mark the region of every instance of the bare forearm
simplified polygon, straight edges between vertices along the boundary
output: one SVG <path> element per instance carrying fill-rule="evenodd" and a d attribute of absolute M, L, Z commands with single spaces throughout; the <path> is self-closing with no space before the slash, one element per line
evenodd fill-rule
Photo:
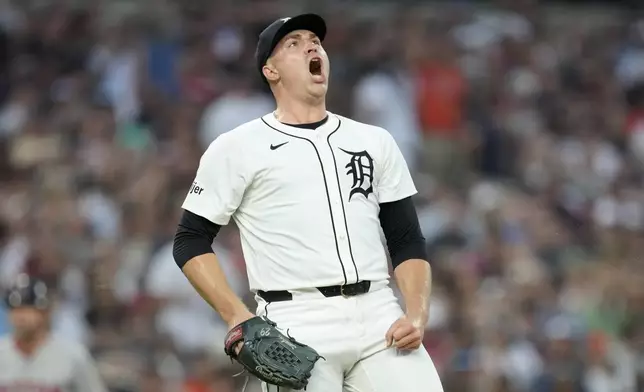
<path fill-rule="evenodd" d="M 397 266 L 394 271 L 395 279 L 403 297 L 406 315 L 415 322 L 425 323 L 428 317 L 429 299 L 431 292 L 431 267 L 427 261 L 419 259 L 410 259 Z"/>
<path fill-rule="evenodd" d="M 221 316 L 229 325 L 235 325 L 238 321 L 236 318 L 249 312 L 242 300 L 238 297 L 228 284 L 224 273 L 217 259 L 216 254 L 210 253 L 195 257 L 186 263 L 182 270 L 190 282 L 204 300 L 208 302 Z"/>

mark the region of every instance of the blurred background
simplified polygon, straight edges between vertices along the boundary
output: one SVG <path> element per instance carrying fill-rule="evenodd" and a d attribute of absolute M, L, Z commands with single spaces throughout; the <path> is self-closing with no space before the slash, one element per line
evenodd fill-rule
<path fill-rule="evenodd" d="M 124 0 L 62 1 L 0 0 L 0 284 L 6 285 L 22 271 L 43 278 L 56 291 L 53 332 L 89 346 L 111 391 L 233 392 L 243 381 L 222 351 L 226 326 L 195 293 L 172 259 L 172 238 L 201 153 L 217 135 L 273 110 L 274 104 L 254 70 L 252 57 L 258 33 L 276 17 L 314 11 L 326 17 L 330 28 L 325 44 L 332 62 L 328 110 L 386 128 L 397 140 L 414 174 L 420 192 L 416 200 L 434 270 L 434 288 L 425 343 L 449 392 L 644 392 L 644 26 L 642 1 L 573 2 L 501 1 L 321 1 Z M 236 229 L 231 225 L 222 231 L 213 245 L 234 288 L 252 306 Z M 0 308 L 0 334 L 9 332 L 5 309 Z"/>

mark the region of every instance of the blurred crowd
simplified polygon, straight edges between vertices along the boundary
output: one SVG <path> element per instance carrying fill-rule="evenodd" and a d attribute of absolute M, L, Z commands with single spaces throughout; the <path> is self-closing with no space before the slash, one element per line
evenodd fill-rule
<path fill-rule="evenodd" d="M 193 290 L 172 259 L 172 240 L 183 201 L 204 148 L 218 135 L 274 109 L 274 103 L 254 70 L 253 54 L 258 33 L 275 18 L 307 10 L 321 12 L 330 24 L 325 46 L 332 62 L 328 110 L 386 128 L 397 140 L 420 188 L 416 201 L 433 268 L 434 282 L 430 316 L 424 342 L 443 378 L 446 392 L 636 392 L 644 390 L 644 61 L 644 19 L 635 12 L 613 8 L 577 8 L 537 5 L 535 1 L 501 1 L 479 7 L 465 1 L 411 6 L 327 1 L 306 9 L 304 1 L 287 5 L 274 1 L 88 1 L 83 9 L 61 2 L 1 1 L 0 11 L 0 284 L 6 285 L 22 271 L 43 278 L 57 293 L 51 328 L 58 334 L 89 346 L 111 391 L 233 392 L 244 380 L 223 353 L 224 323 Z M 232 224 L 220 232 L 213 246 L 233 287 L 253 307 L 236 230 Z M 0 308 L 0 334 L 9 331 L 5 309 Z"/>

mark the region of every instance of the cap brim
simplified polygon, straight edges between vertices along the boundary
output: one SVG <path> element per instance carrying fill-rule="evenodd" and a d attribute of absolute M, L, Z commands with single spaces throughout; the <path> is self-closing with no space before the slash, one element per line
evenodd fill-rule
<path fill-rule="evenodd" d="M 274 36 L 271 49 L 273 50 L 284 37 L 290 33 L 297 30 L 305 30 L 310 31 L 316 35 L 322 42 L 325 38 L 327 30 L 326 24 L 323 18 L 316 14 L 303 14 L 291 18 L 282 25 Z"/>

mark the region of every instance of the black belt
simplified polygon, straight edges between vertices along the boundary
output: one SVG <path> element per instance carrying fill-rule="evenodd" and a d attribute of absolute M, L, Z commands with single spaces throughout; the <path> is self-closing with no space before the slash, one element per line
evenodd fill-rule
<path fill-rule="evenodd" d="M 351 297 L 367 293 L 371 287 L 371 282 L 367 280 L 351 284 L 319 287 L 316 288 L 326 297 L 337 297 L 335 296 Z M 293 299 L 293 294 L 286 290 L 278 291 L 268 291 L 258 290 L 257 294 L 267 302 L 273 302 L 288 301 Z"/>

